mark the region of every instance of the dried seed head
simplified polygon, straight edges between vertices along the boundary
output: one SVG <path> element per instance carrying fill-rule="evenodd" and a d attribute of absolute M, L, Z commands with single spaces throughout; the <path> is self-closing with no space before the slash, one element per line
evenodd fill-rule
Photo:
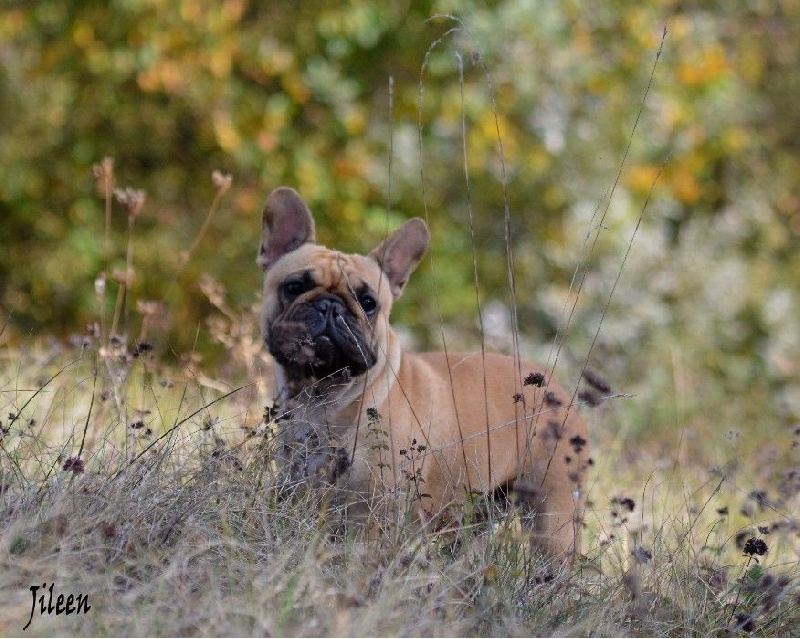
<path fill-rule="evenodd" d="M 134 346 L 132 353 L 132 357 L 136 358 L 142 355 L 153 351 L 154 347 L 150 342 L 142 341 L 137 341 Z"/>
<path fill-rule="evenodd" d="M 527 375 L 523 382 L 523 386 L 532 385 L 537 387 L 541 387 L 545 385 L 545 377 L 543 373 L 539 372 L 534 372 Z"/>
<path fill-rule="evenodd" d="M 630 512 L 633 512 L 635 508 L 635 504 L 634 500 L 629 497 L 613 497 L 610 502 L 615 505 L 619 505 Z"/>
<path fill-rule="evenodd" d="M 592 391 L 588 390 L 584 390 L 578 393 L 578 398 L 589 406 L 593 408 L 599 405 L 602 401 L 598 395 Z"/>
<path fill-rule="evenodd" d="M 114 194 L 118 202 L 122 205 L 129 217 L 135 218 L 140 212 L 146 200 L 146 194 L 144 190 L 127 187 L 123 189 L 115 189 Z"/>
<path fill-rule="evenodd" d="M 225 302 L 226 290 L 224 286 L 210 275 L 208 274 L 202 275 L 199 283 L 199 287 L 201 291 L 208 299 L 211 304 L 218 308 L 224 306 Z"/>
<path fill-rule="evenodd" d="M 763 540 L 752 536 L 745 544 L 743 550 L 744 554 L 751 556 L 755 555 L 764 556 L 768 551 L 768 546 Z"/>
<path fill-rule="evenodd" d="M 601 393 L 606 394 L 611 392 L 611 387 L 607 382 L 594 372 L 588 369 L 583 369 L 582 375 L 588 384 Z"/>
<path fill-rule="evenodd" d="M 219 197 L 223 196 L 230 188 L 232 183 L 232 176 L 229 174 L 224 174 L 218 170 L 214 170 L 212 173 L 212 182 L 213 182 L 216 194 Z"/>
<path fill-rule="evenodd" d="M 85 463 L 81 458 L 77 457 L 69 457 L 63 462 L 62 470 L 67 471 L 72 471 L 74 475 L 80 474 L 84 472 L 85 468 Z"/>
<path fill-rule="evenodd" d="M 133 269 L 131 269 L 126 272 L 118 269 L 114 269 L 112 273 L 112 279 L 119 284 L 123 284 L 128 287 L 132 286 L 133 282 L 135 278 L 135 274 Z"/>
<path fill-rule="evenodd" d="M 105 157 L 101 162 L 93 166 L 93 174 L 96 179 L 101 180 L 113 179 L 114 167 L 114 159 L 111 157 Z"/>
<path fill-rule="evenodd" d="M 142 315 L 150 317 L 153 316 L 158 316 L 164 314 L 164 308 L 162 303 L 155 301 L 146 301 L 136 300 L 136 311 Z"/>
<path fill-rule="evenodd" d="M 576 454 L 580 453 L 585 445 L 587 444 L 587 440 L 579 435 L 576 435 L 568 440 L 573 449 Z"/>

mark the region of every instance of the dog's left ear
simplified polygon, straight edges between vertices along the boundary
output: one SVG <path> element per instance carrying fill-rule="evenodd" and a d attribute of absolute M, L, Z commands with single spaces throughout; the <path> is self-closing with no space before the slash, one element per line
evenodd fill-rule
<path fill-rule="evenodd" d="M 408 279 L 420 262 L 429 248 L 430 240 L 430 234 L 427 224 L 420 218 L 412 218 L 387 238 L 378 246 L 370 252 L 369 256 L 378 262 L 387 277 L 394 299 L 399 298 Z"/>
<path fill-rule="evenodd" d="M 264 207 L 262 215 L 262 235 L 257 262 L 261 269 L 265 271 L 280 257 L 298 248 L 303 244 L 315 241 L 315 227 L 312 215 L 305 202 L 295 190 L 289 187 L 279 187 L 270 194 Z"/>

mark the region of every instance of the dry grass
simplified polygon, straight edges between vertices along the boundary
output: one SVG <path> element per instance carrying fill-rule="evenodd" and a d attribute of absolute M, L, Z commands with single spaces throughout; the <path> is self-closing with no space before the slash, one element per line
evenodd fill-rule
<path fill-rule="evenodd" d="M 766 495 L 741 494 L 735 473 L 757 473 L 756 457 L 738 457 L 739 468 L 709 472 L 654 446 L 634 453 L 624 450 L 624 430 L 611 439 L 602 409 L 594 414 L 594 470 L 583 556 L 573 568 L 554 566 L 530 552 L 510 517 L 422 538 L 406 533 L 366 541 L 353 532 L 332 538 L 316 507 L 302 495 L 281 499 L 270 486 L 272 477 L 261 424 L 264 398 L 253 383 L 237 390 L 199 376 L 189 367 L 166 374 L 152 354 L 102 356 L 92 343 L 81 347 L 33 346 L 24 351 L 3 348 L 0 387 L 2 493 L 0 497 L 0 589 L 4 603 L 0 633 L 20 634 L 30 615 L 32 585 L 55 583 L 56 592 L 87 594 L 92 609 L 85 615 L 35 615 L 30 630 L 37 634 L 138 635 L 691 635 L 745 634 L 798 636 L 800 630 L 798 588 L 796 486 L 777 486 Z M 743 546 L 751 537 L 764 540 L 769 552 L 761 557 L 758 545 Z"/>

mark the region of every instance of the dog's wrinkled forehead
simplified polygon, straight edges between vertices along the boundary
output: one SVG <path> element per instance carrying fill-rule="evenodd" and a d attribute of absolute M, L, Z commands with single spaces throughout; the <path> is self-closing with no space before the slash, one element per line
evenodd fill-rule
<path fill-rule="evenodd" d="M 369 257 L 357 254 L 349 254 L 327 249 L 323 245 L 307 244 L 283 256 L 265 273 L 265 290 L 274 290 L 284 281 L 300 274 L 311 278 L 316 286 L 328 292 L 334 292 L 342 294 L 361 288 L 365 285 L 382 298 L 390 296 L 389 285 L 378 264 Z"/>

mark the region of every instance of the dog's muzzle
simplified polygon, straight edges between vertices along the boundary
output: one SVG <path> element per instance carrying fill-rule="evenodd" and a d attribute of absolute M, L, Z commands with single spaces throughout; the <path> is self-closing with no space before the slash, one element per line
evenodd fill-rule
<path fill-rule="evenodd" d="M 332 294 L 323 294 L 310 301 L 293 304 L 274 320 L 270 326 L 266 342 L 270 352 L 282 366 L 303 371 L 304 376 L 321 378 L 338 373 L 345 374 L 345 368 L 352 375 L 360 375 L 374 365 L 377 359 L 369 345 L 357 320 L 340 297 Z"/>

